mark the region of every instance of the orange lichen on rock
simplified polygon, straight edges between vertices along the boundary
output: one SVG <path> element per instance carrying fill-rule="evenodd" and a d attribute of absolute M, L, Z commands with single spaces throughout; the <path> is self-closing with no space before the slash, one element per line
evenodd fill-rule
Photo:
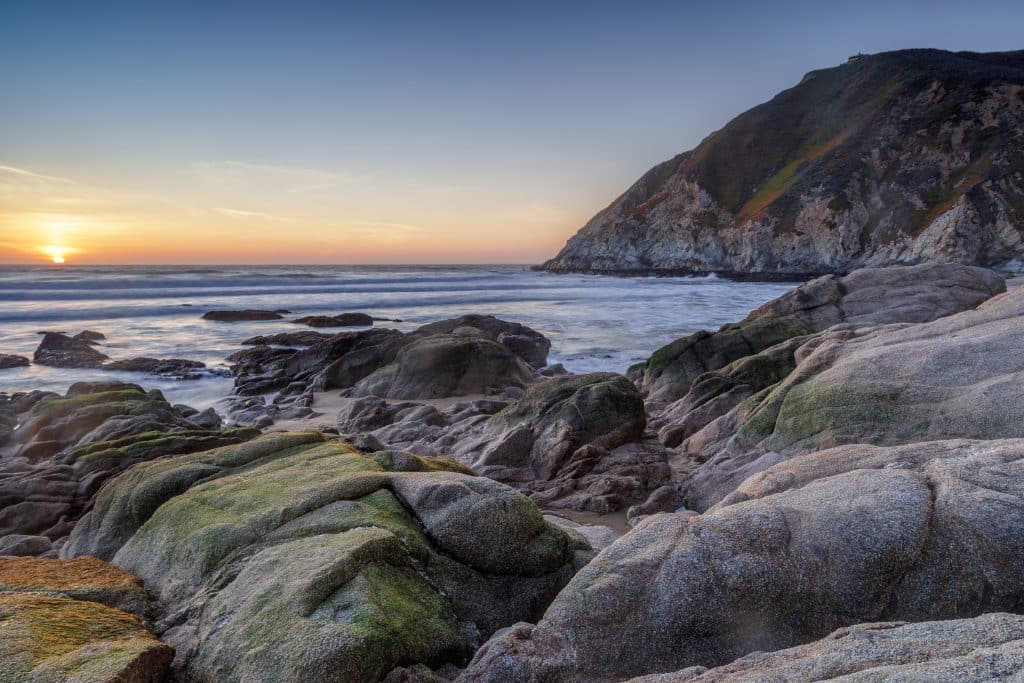
<path fill-rule="evenodd" d="M 122 681 L 157 681 L 162 679 L 173 657 L 173 648 L 159 641 L 147 631 L 140 619 L 130 614 L 93 602 L 60 598 L 34 593 L 0 595 L 0 680 Z"/>
<path fill-rule="evenodd" d="M 0 558 L 0 590 L 17 592 L 28 591 L 62 591 L 95 588 L 128 591 L 143 591 L 139 578 L 94 557 L 85 556 L 67 560 L 25 557 L 13 558 Z"/>
<path fill-rule="evenodd" d="M 145 617 L 149 608 L 149 600 L 140 580 L 136 577 L 95 557 L 84 556 L 65 560 L 58 559 L 25 557 L 0 558 L 0 593 L 35 593 L 97 602 Z"/>

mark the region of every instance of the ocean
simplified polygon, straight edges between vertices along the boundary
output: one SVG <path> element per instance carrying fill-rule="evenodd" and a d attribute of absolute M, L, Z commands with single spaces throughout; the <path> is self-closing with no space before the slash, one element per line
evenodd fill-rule
<path fill-rule="evenodd" d="M 715 277 L 616 277 L 535 273 L 525 266 L 494 266 L 234 266 L 0 267 L 0 352 L 30 356 L 40 341 L 39 332 L 56 330 L 73 334 L 86 329 L 103 332 L 108 339 L 98 348 L 114 360 L 139 356 L 200 360 L 213 369 L 227 369 L 226 356 L 241 348 L 240 342 L 253 335 L 308 329 L 288 322 L 294 316 L 358 311 L 403 321 L 377 323 L 407 331 L 426 323 L 467 313 L 490 314 L 529 325 L 552 339 L 550 360 L 576 372 L 601 370 L 621 372 L 677 337 L 742 319 L 753 309 L 793 287 L 786 283 L 736 282 Z M 199 380 L 172 380 L 139 373 L 32 367 L 0 370 L 0 393 L 44 389 L 63 392 L 75 381 L 119 379 L 162 390 L 170 401 L 200 408 L 215 406 L 231 393 L 231 377 L 212 375 Z M 210 309 L 286 309 L 295 313 L 279 321 L 224 323 L 204 321 L 200 316 Z"/>

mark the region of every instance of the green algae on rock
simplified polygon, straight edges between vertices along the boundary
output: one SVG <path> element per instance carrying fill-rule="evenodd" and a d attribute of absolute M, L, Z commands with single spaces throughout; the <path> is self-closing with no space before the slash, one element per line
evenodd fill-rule
<path fill-rule="evenodd" d="M 75 383 L 63 397 L 43 397 L 18 411 L 19 428 L 11 433 L 0 483 L 0 553 L 55 555 L 54 548 L 68 533 L 105 482 L 136 463 L 245 441 L 260 433 L 254 429 L 210 429 L 189 419 L 189 412 L 169 404 L 158 391 L 146 392 L 136 385 L 116 382 Z"/>
<path fill-rule="evenodd" d="M 590 554 L 585 541 L 546 522 L 532 502 L 500 483 L 467 474 L 464 466 L 446 459 L 429 459 L 398 452 L 360 453 L 345 443 L 314 433 L 271 433 L 242 444 L 136 465 L 101 490 L 93 509 L 78 523 L 64 551 L 67 556 L 94 554 L 139 575 L 160 601 L 158 629 L 177 649 L 176 670 L 193 681 L 236 679 L 308 680 L 329 675 L 344 680 L 378 680 L 395 666 L 420 663 L 432 666 L 465 661 L 483 637 L 520 619 L 535 618 Z"/>

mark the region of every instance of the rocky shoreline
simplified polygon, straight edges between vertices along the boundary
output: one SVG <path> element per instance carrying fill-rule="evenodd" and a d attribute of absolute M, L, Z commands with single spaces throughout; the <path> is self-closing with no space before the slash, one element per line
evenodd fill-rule
<path fill-rule="evenodd" d="M 230 359 L 235 392 L 226 416 L 168 403 L 160 392 L 121 382 L 79 383 L 62 396 L 45 392 L 0 394 L 0 680 L 258 681 L 656 681 L 881 679 L 986 681 L 1024 668 L 1024 663 L 1024 381 L 1024 289 L 1010 289 L 994 271 L 954 263 L 862 269 L 809 280 L 731 325 L 677 339 L 625 373 L 570 374 L 547 363 L 551 340 L 526 326 L 490 316 L 466 315 L 403 332 L 380 326 L 336 333 L 303 330 L 246 339 Z M 45 336 L 35 362 L 107 364 L 94 334 Z M 149 372 L 169 361 L 141 358 L 126 366 Z"/>

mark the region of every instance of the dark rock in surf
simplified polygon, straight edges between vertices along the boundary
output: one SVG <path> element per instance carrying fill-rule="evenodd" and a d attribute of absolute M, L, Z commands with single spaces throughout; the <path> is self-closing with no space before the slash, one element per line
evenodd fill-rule
<path fill-rule="evenodd" d="M 205 320 L 224 322 L 259 321 L 279 320 L 284 318 L 284 314 L 288 313 L 288 311 L 278 311 L 256 310 L 248 309 L 250 310 L 221 310 L 209 311 L 201 317 Z"/>
<path fill-rule="evenodd" d="M 0 354 L 0 369 L 9 369 L 19 367 L 27 367 L 30 363 L 29 359 L 23 356 L 7 354 Z"/>
<path fill-rule="evenodd" d="M 73 337 L 61 332 L 43 332 L 43 338 L 35 352 L 33 360 L 36 364 L 64 368 L 97 368 L 110 358 L 93 347 L 100 340 L 105 338 L 102 334 L 89 331 L 85 331 Z"/>
<path fill-rule="evenodd" d="M 101 369 L 108 371 L 142 372 L 159 376 L 172 377 L 176 379 L 199 379 L 203 375 L 196 370 L 206 369 L 206 365 L 202 362 L 180 359 L 161 359 L 146 357 L 139 357 L 130 359 L 113 361 L 104 364 Z"/>
<path fill-rule="evenodd" d="M 344 313 L 334 316 L 318 315 L 299 318 L 291 321 L 296 324 L 301 324 L 316 328 L 345 327 L 349 327 L 372 326 L 375 319 L 368 315 L 363 313 Z"/>

